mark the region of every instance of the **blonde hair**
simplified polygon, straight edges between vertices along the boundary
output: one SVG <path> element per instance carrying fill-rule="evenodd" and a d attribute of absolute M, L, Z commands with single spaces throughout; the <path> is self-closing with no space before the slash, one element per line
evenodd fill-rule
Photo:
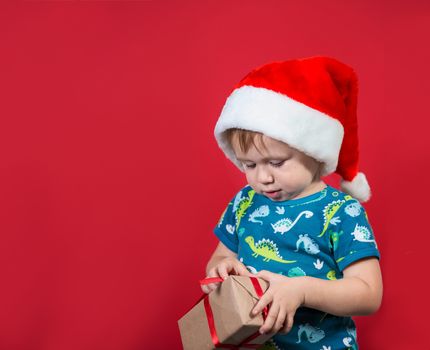
<path fill-rule="evenodd" d="M 257 137 L 262 145 L 264 150 L 268 150 L 266 145 L 264 144 L 263 137 L 263 133 L 254 131 L 236 128 L 232 128 L 225 131 L 224 134 L 231 147 L 234 136 L 237 135 L 238 140 L 240 149 L 242 152 L 247 153 L 252 144 L 258 149 L 258 148 L 255 142 L 255 137 Z"/>
<path fill-rule="evenodd" d="M 236 128 L 229 128 L 224 133 L 226 139 L 231 147 L 234 136 L 237 135 L 237 137 L 240 149 L 243 153 L 247 153 L 252 144 L 254 145 L 257 150 L 259 150 L 255 142 L 255 138 L 257 137 L 264 150 L 268 150 L 263 140 L 263 133 L 244 129 Z M 322 176 L 323 167 L 323 163 L 315 159 L 319 164 L 317 171 L 314 176 L 313 180 L 320 179 Z"/>

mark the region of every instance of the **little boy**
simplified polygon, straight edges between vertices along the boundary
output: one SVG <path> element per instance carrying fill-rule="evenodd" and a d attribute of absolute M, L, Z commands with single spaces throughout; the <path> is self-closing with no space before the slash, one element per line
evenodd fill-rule
<path fill-rule="evenodd" d="M 215 137 L 222 151 L 246 176 L 248 184 L 239 190 L 227 205 L 214 230 L 220 241 L 206 267 L 207 277 L 226 277 L 231 274 L 259 277 L 269 282 L 269 288 L 253 309 L 254 314 L 261 312 L 266 305 L 270 306 L 268 317 L 259 331 L 275 335 L 260 349 L 306 349 L 325 350 L 358 349 L 355 323 L 350 316 L 371 314 L 378 310 L 382 297 L 382 281 L 379 263 L 379 252 L 365 209 L 360 203 L 370 199 L 370 189 L 364 174 L 358 172 L 357 97 L 357 76 L 350 67 L 332 58 L 316 56 L 308 58 L 273 62 L 254 69 L 235 86 L 227 100 L 215 128 Z M 336 171 L 341 177 L 341 191 L 324 183 L 320 178 Z M 218 283 L 201 287 L 206 294 L 218 287 Z"/>

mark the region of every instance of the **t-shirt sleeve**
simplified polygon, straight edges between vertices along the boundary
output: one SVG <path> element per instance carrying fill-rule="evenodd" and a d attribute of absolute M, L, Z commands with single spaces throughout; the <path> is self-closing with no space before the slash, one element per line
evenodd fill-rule
<path fill-rule="evenodd" d="M 243 190 L 241 190 L 235 195 L 227 205 L 221 215 L 216 226 L 215 226 L 213 230 L 215 234 L 224 245 L 234 252 L 238 254 L 238 236 L 236 230 L 236 212 L 238 204 L 238 200 L 241 198 Z"/>
<path fill-rule="evenodd" d="M 367 257 L 375 257 L 380 259 L 380 255 L 372 228 L 368 219 L 367 212 L 360 202 L 354 199 L 346 202 L 341 206 L 332 221 L 330 238 L 334 256 L 340 271 L 343 271 L 346 267 L 354 262 Z"/>

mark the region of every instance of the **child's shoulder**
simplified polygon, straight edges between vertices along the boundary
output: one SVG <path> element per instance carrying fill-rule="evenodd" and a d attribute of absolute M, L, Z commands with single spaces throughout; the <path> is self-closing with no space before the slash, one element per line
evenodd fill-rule
<path fill-rule="evenodd" d="M 365 212 L 366 211 L 364 207 L 359 200 L 349 194 L 331 186 L 327 184 L 327 190 L 325 199 L 322 203 L 326 209 L 333 212 L 334 211 L 344 212 L 346 213 L 350 210 L 355 209 L 353 210 Z"/>
<path fill-rule="evenodd" d="M 251 197 L 254 193 L 253 189 L 252 188 L 249 184 L 247 184 L 240 187 L 236 190 L 232 192 L 231 193 L 230 199 L 230 203 L 238 202 L 239 201 L 245 197 L 249 197 L 251 194 Z"/>
<path fill-rule="evenodd" d="M 359 200 L 352 196 L 338 189 L 331 186 L 327 185 L 327 200 L 325 204 L 324 213 L 330 216 L 335 216 L 343 220 L 346 218 L 350 221 L 357 220 L 362 220 L 363 216 L 368 220 L 367 212 L 365 208 Z"/>
<path fill-rule="evenodd" d="M 233 200 L 239 200 L 243 198 L 248 198 L 252 197 L 255 193 L 255 192 L 252 187 L 248 184 L 245 185 L 240 187 L 239 190 L 237 190 L 233 198 Z"/>
<path fill-rule="evenodd" d="M 344 203 L 349 202 L 347 203 L 355 202 L 361 205 L 359 201 L 358 200 L 347 193 L 332 186 L 327 184 L 327 196 L 328 200 L 333 201 L 331 200 L 339 201 L 339 203 Z"/>
<path fill-rule="evenodd" d="M 242 194 L 242 195 L 250 193 L 251 191 L 254 192 L 253 188 L 248 184 L 246 184 L 241 186 L 236 190 L 235 195 Z"/>

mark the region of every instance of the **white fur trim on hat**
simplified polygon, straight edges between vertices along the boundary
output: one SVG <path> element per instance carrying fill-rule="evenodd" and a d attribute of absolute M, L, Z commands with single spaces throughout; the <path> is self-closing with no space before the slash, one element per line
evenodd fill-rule
<path fill-rule="evenodd" d="M 347 193 L 361 202 L 365 202 L 369 200 L 371 195 L 370 188 L 364 173 L 358 172 L 352 181 L 348 181 L 341 179 L 340 184 L 341 190 Z"/>
<path fill-rule="evenodd" d="M 328 175 L 336 170 L 339 152 L 341 147 L 344 131 L 342 124 L 336 119 L 322 112 L 312 108 L 283 94 L 264 88 L 245 85 L 234 90 L 227 99 L 220 116 L 215 127 L 214 133 L 219 146 L 230 160 L 243 172 L 243 167 L 237 159 L 231 146 L 223 136 L 223 132 L 231 128 L 239 128 L 263 133 L 268 136 L 286 143 L 292 147 L 297 149 L 324 163 L 322 176 Z"/>

